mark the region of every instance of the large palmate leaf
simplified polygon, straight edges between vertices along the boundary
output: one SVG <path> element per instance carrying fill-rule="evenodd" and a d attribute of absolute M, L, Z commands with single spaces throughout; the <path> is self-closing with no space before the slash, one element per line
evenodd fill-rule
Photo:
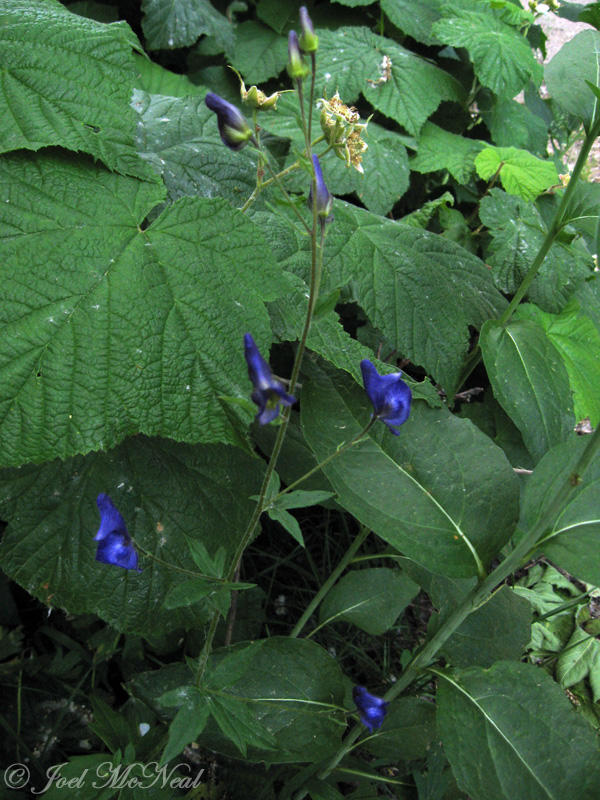
<path fill-rule="evenodd" d="M 530 46 L 525 37 L 516 29 L 505 22 L 488 7 L 480 10 L 464 9 L 450 5 L 443 5 L 444 17 L 432 24 L 432 32 L 439 40 L 452 46 L 466 48 L 473 63 L 475 72 L 481 83 L 494 91 L 498 95 L 513 98 L 531 79 L 538 85 L 542 75 L 542 68 L 536 61 Z"/>
<path fill-rule="evenodd" d="M 418 41 L 427 44 L 438 44 L 439 42 L 431 33 L 432 24 L 440 18 L 442 0 L 421 0 L 416 4 L 411 0 L 381 0 L 381 8 L 394 25 L 409 36 Z"/>
<path fill-rule="evenodd" d="M 600 85 L 600 32 L 593 30 L 585 30 L 566 43 L 545 67 L 544 76 L 549 92 L 557 104 L 566 111 L 580 118 L 588 130 L 598 113 L 597 108 L 599 101 L 588 86 L 588 81 L 595 86 Z"/>
<path fill-rule="evenodd" d="M 139 48 L 139 43 L 130 28 L 123 22 L 107 25 L 72 14 L 54 0 L 34 4 L 15 0 L 5 0 L 0 8 L 0 69 L 2 76 L 0 87 L 0 152 L 23 148 L 36 150 L 49 145 L 58 145 L 72 150 L 88 152 L 114 170 L 131 175 L 151 177 L 153 172 L 138 157 L 134 146 L 135 113 L 127 106 L 135 75 L 132 48 Z"/>
<path fill-rule="evenodd" d="M 287 43 L 285 37 L 259 23 L 252 21 L 246 21 L 237 26 L 235 32 L 235 40 L 228 46 L 227 55 L 229 60 L 239 71 L 247 84 L 258 84 L 276 76 L 284 69 L 287 61 Z"/>
<path fill-rule="evenodd" d="M 560 688 L 543 669 L 526 664 L 499 662 L 489 669 L 473 668 L 456 673 L 439 673 L 437 722 L 444 749 L 459 785 L 474 800 L 552 800 L 569 797 L 594 797 L 600 782 L 600 754 L 592 728 L 576 711 Z"/>
<path fill-rule="evenodd" d="M 1 310 L 0 379 L 0 428 L 3 444 L 1 459 L 7 465 L 44 460 L 113 446 L 131 431 L 165 435 L 182 440 L 240 442 L 235 420 L 220 404 L 219 395 L 245 396 L 249 390 L 241 336 L 250 330 L 263 347 L 270 334 L 264 300 L 272 300 L 289 286 L 256 226 L 220 199 L 183 198 L 166 210 L 147 228 L 142 227 L 145 216 L 163 197 L 159 187 L 112 174 L 83 160 L 72 162 L 58 156 L 12 157 L 1 162 L 1 181 L 8 187 L 7 202 L 0 203 L 0 232 L 3 237 L 2 271 L 4 302 Z M 242 419 L 249 421 L 249 413 L 239 410 Z"/>
<path fill-rule="evenodd" d="M 143 17 L 142 26 L 147 42 L 147 48 L 151 50 L 176 48 L 192 45 L 203 34 L 214 36 L 218 43 L 223 47 L 232 43 L 234 36 L 232 26 L 228 19 L 216 11 L 208 0 L 174 0 L 167 2 L 160 0 L 143 0 L 142 5 Z"/>
<path fill-rule="evenodd" d="M 566 439 L 575 424 L 572 400 L 567 372 L 559 354 L 546 335 L 542 327 L 528 319 L 518 320 L 514 319 L 506 325 L 493 321 L 486 322 L 482 329 L 480 340 L 483 358 L 492 386 L 495 397 L 522 433 L 524 442 L 532 456 L 537 461 L 553 446 Z"/>
<path fill-rule="evenodd" d="M 140 437 L 129 439 L 115 450 L 42 465 L 0 470 L 0 506 L 3 519 L 9 523 L 2 540 L 0 561 L 3 571 L 43 602 L 68 609 L 72 613 L 96 613 L 117 629 L 153 635 L 179 628 L 201 627 L 210 608 L 203 602 L 173 609 L 163 608 L 168 591 L 182 582 L 181 569 L 200 572 L 189 558 L 188 542 L 199 541 L 212 556 L 222 546 L 231 558 L 254 505 L 248 498 L 258 490 L 261 477 L 261 463 L 236 448 L 220 446 L 194 446 Z M 131 533 L 141 550 L 141 573 L 96 562 L 94 536 L 100 524 L 95 500 L 99 492 L 107 492 L 121 512 Z"/>
<path fill-rule="evenodd" d="M 437 108 L 442 100 L 460 100 L 462 93 L 460 85 L 447 73 L 391 40 L 372 33 L 367 27 L 343 27 L 333 31 L 319 31 L 319 58 L 317 72 L 317 89 L 331 96 L 337 89 L 343 101 L 348 104 L 357 100 L 361 92 L 372 105 L 384 114 L 400 123 L 411 134 L 417 133 L 427 119 Z"/>
<path fill-rule="evenodd" d="M 581 579 L 589 582 L 596 586 L 600 585 L 600 564 L 597 558 L 589 555 L 597 553 L 600 546 L 600 458 L 596 457 L 582 476 L 575 472 L 576 464 L 588 442 L 588 437 L 577 437 L 573 433 L 568 441 L 554 448 L 540 461 L 526 485 L 519 524 L 519 531 L 525 532 L 531 529 L 542 516 L 560 488 L 569 480 L 574 487 L 565 506 L 551 523 L 540 544 L 540 550 L 561 567 Z"/>
<path fill-rule="evenodd" d="M 224 197 L 240 207 L 255 187 L 257 159 L 250 149 L 239 152 L 233 152 L 223 144 L 218 134 L 215 114 L 206 107 L 203 97 L 185 97 L 179 98 L 149 94 L 135 90 L 132 104 L 141 117 L 137 127 L 137 145 L 141 156 L 149 161 L 164 180 L 172 200 L 182 196 Z"/>
<path fill-rule="evenodd" d="M 486 144 L 481 141 L 460 136 L 445 130 L 428 121 L 424 126 L 418 140 L 418 149 L 416 157 L 411 160 L 410 164 L 412 169 L 422 173 L 432 172 L 445 169 L 459 182 L 466 183 L 474 172 L 474 164 L 476 156 Z"/>
<path fill-rule="evenodd" d="M 477 573 L 477 563 L 488 564 L 512 532 L 517 512 L 518 482 L 502 451 L 471 423 L 453 416 L 444 409 L 430 409 L 420 402 L 414 402 L 408 422 L 403 425 L 397 438 L 379 423 L 367 439 L 332 460 L 323 470 L 337 494 L 339 503 L 387 542 L 430 571 L 457 577 L 466 577 Z M 333 453 L 340 444 L 349 441 L 365 427 L 372 410 L 364 392 L 341 374 L 330 375 L 313 365 L 303 387 L 301 415 L 304 434 L 319 461 Z"/>
<path fill-rule="evenodd" d="M 479 153 L 475 159 L 475 166 L 479 176 L 485 180 L 489 180 L 498 174 L 503 186 L 507 193 L 519 196 L 526 200 L 533 200 L 540 194 L 552 186 L 559 183 L 556 167 L 552 161 L 539 159 L 527 151 L 512 147 L 496 147 L 488 146 Z"/>

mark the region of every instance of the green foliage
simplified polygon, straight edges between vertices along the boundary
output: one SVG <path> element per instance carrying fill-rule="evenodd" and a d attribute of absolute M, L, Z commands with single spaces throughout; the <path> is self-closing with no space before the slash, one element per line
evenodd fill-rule
<path fill-rule="evenodd" d="M 494 147 L 486 147 L 475 159 L 475 167 L 480 177 L 486 180 L 498 175 L 506 192 L 519 196 L 526 200 L 532 200 L 550 187 L 558 183 L 558 174 L 553 163 L 539 159 L 527 151 L 511 147 L 498 148 Z"/>

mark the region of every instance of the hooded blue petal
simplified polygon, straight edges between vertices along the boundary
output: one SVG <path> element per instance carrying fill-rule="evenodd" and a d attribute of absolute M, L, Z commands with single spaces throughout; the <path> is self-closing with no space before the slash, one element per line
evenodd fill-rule
<path fill-rule="evenodd" d="M 208 92 L 205 98 L 205 103 L 210 110 L 216 113 L 220 136 L 224 144 L 231 149 L 237 151 L 242 149 L 252 137 L 252 131 L 245 119 L 237 107 L 212 92 Z"/>
<path fill-rule="evenodd" d="M 316 198 L 317 212 L 324 222 L 330 222 L 334 219 L 331 213 L 333 198 L 326 185 L 323 176 L 319 160 L 317 155 L 312 156 L 316 182 Z M 312 185 L 311 187 L 308 200 L 308 207 L 312 209 Z"/>
<path fill-rule="evenodd" d="M 98 543 L 96 554 L 96 561 L 142 572 L 138 567 L 138 556 L 127 530 L 124 519 L 107 494 L 102 493 L 97 496 L 97 503 L 101 517 L 100 527 L 94 538 Z"/>
<path fill-rule="evenodd" d="M 370 733 L 375 729 L 379 729 L 383 723 L 389 703 L 382 698 L 376 696 L 369 693 L 364 686 L 355 686 L 353 690 L 353 698 L 358 710 L 361 722 L 367 727 Z"/>
<path fill-rule="evenodd" d="M 249 377 L 254 387 L 251 397 L 253 401 L 258 407 L 258 412 L 255 419 L 262 425 L 269 423 L 279 415 L 279 407 L 280 403 L 287 406 L 293 405 L 296 401 L 294 397 L 288 394 L 282 384 L 273 378 L 269 365 L 262 356 L 251 334 L 247 333 L 244 337 L 245 355 Z"/>
<path fill-rule="evenodd" d="M 394 427 L 403 424 L 409 418 L 412 395 L 410 387 L 401 379 L 401 372 L 381 376 L 370 360 L 364 359 L 361 363 L 361 368 L 365 390 L 374 408 L 374 415 L 383 421 L 396 436 L 400 433 Z"/>

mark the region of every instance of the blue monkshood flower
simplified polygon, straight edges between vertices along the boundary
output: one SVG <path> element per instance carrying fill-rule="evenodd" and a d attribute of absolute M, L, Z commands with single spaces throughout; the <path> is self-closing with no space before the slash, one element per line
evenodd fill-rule
<path fill-rule="evenodd" d="M 205 98 L 205 103 L 210 110 L 216 113 L 217 117 L 218 127 L 221 139 L 226 146 L 235 151 L 241 150 L 253 137 L 252 131 L 247 122 L 237 107 L 212 92 L 208 92 Z"/>
<path fill-rule="evenodd" d="M 299 43 L 302 50 L 306 53 L 315 52 L 318 48 L 318 37 L 315 33 L 312 21 L 308 13 L 306 6 L 301 6 L 299 10 L 299 14 L 302 32 L 299 38 Z"/>
<path fill-rule="evenodd" d="M 359 686 L 353 687 L 353 698 L 358 710 L 361 722 L 367 727 L 370 733 L 375 729 L 379 729 L 384 721 L 389 703 L 383 699 L 369 693 L 365 687 Z"/>
<path fill-rule="evenodd" d="M 409 418 L 412 395 L 410 387 L 401 379 L 401 372 L 384 375 L 380 375 L 370 360 L 365 359 L 361 361 L 361 368 L 365 390 L 374 408 L 374 416 L 382 420 L 395 435 L 400 435 L 394 426 L 401 426 Z"/>
<path fill-rule="evenodd" d="M 301 80 L 309 74 L 310 70 L 307 64 L 303 61 L 298 38 L 296 31 L 290 30 L 288 37 L 288 58 L 287 71 L 290 77 L 294 80 Z"/>
<path fill-rule="evenodd" d="M 278 416 L 280 403 L 286 406 L 290 406 L 297 402 L 295 398 L 287 393 L 281 383 L 273 378 L 270 367 L 260 353 L 250 333 L 244 335 L 245 355 L 249 377 L 254 387 L 251 397 L 253 401 L 258 407 L 258 412 L 255 419 L 262 425 L 269 423 Z"/>
<path fill-rule="evenodd" d="M 101 517 L 100 526 L 94 538 L 98 543 L 96 554 L 96 560 L 103 563 L 118 566 L 127 569 L 141 571 L 138 565 L 138 556 L 127 530 L 124 519 L 107 494 L 102 493 L 97 496 L 97 503 Z"/>
<path fill-rule="evenodd" d="M 323 176 L 319 160 L 317 155 L 313 155 L 312 157 L 316 181 L 316 199 L 317 213 L 324 223 L 331 222 L 334 218 L 331 212 L 333 202 L 333 198 L 326 185 Z M 308 199 L 308 206 L 312 210 L 312 185 L 311 187 Z"/>

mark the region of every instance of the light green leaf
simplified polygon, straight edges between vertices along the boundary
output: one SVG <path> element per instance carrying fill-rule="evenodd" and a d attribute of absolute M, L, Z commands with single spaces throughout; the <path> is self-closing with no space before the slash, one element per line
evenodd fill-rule
<path fill-rule="evenodd" d="M 223 144 L 218 133 L 216 115 L 206 107 L 203 96 L 177 98 L 152 95 L 136 90 L 131 103 L 140 116 L 136 138 L 139 152 L 163 178 L 172 200 L 182 196 L 223 197 L 241 207 L 256 186 L 257 157 L 247 148 L 241 152 L 234 152 Z"/>
<path fill-rule="evenodd" d="M 600 32 L 593 30 L 584 30 L 565 43 L 560 50 L 545 67 L 544 76 L 548 90 L 556 103 L 564 110 L 580 118 L 588 131 L 598 112 L 598 101 L 586 82 L 588 81 L 597 87 L 600 83 Z"/>
<path fill-rule="evenodd" d="M 567 688 L 586 678 L 591 672 L 600 670 L 600 641 L 577 624 L 565 648 L 559 655 L 556 666 L 556 676 L 558 681 L 563 688 Z"/>
<path fill-rule="evenodd" d="M 418 4 L 411 0 L 381 0 L 381 7 L 383 11 L 393 24 L 406 34 L 417 41 L 430 45 L 440 43 L 432 34 L 432 24 L 440 18 L 441 0 L 419 0 Z"/>
<path fill-rule="evenodd" d="M 437 722 L 444 749 L 460 788 L 474 798 L 489 800 L 535 800 L 593 796 L 600 782 L 600 760 L 594 733 L 586 721 L 579 716 L 562 691 L 542 669 L 526 664 L 499 662 L 488 669 L 472 668 L 454 674 L 439 673 Z"/>
<path fill-rule="evenodd" d="M 220 403 L 219 395 L 247 396 L 249 387 L 242 345 L 242 333 L 251 330 L 263 351 L 271 333 L 264 303 L 290 288 L 257 227 L 221 199 L 183 198 L 162 213 L 149 227 L 142 227 L 143 219 L 163 197 L 159 187 L 109 173 L 101 167 L 55 155 L 13 156 L 0 163 L 0 180 L 8 188 L 6 202 L 0 203 L 0 234 L 4 236 L 4 276 L 0 355 L 0 428 L 3 444 L 1 459 L 6 465 L 45 460 L 113 446 L 127 434 L 139 431 L 193 441 L 220 441 L 243 444 L 243 429 L 250 419 L 245 410 Z"/>
<path fill-rule="evenodd" d="M 276 76 L 285 68 L 287 61 L 287 42 L 285 38 L 274 31 L 255 21 L 245 21 L 235 27 L 235 40 L 226 50 L 228 60 L 242 75 L 247 85 L 258 84 Z"/>
<path fill-rule="evenodd" d="M 480 342 L 483 358 L 492 386 L 495 397 L 522 433 L 525 444 L 534 459 L 539 460 L 549 449 L 567 438 L 575 423 L 568 377 L 565 367 L 558 353 L 540 326 L 530 320 L 513 320 L 505 326 L 495 321 L 486 322 L 481 330 Z"/>
<path fill-rule="evenodd" d="M 337 502 L 388 543 L 431 571 L 457 577 L 476 575 L 477 560 L 487 565 L 511 534 L 517 513 L 518 482 L 502 451 L 468 421 L 456 418 L 444 409 L 428 409 L 424 403 L 413 402 L 409 420 L 402 426 L 399 437 L 393 436 L 382 423 L 373 428 L 367 439 L 333 459 L 323 470 L 338 495 Z M 364 392 L 339 373 L 332 377 L 314 365 L 304 383 L 301 413 L 304 435 L 318 460 L 322 460 L 359 433 L 367 423 L 372 409 Z M 449 473 L 456 477 L 450 485 L 445 478 Z"/>
<path fill-rule="evenodd" d="M 531 529 L 545 512 L 548 505 L 567 480 L 576 483 L 565 506 L 549 524 L 548 530 L 539 546 L 539 550 L 556 564 L 578 578 L 596 586 L 600 585 L 600 564 L 597 558 L 589 556 L 600 549 L 600 458 L 597 457 L 582 476 L 575 474 L 575 468 L 589 437 L 572 434 L 568 441 L 552 449 L 538 464 L 526 484 L 519 523 L 519 531 L 525 532 Z"/>
<path fill-rule="evenodd" d="M 532 79 L 537 85 L 541 82 L 542 68 L 536 61 L 530 46 L 526 39 L 519 31 L 502 21 L 489 7 L 481 10 L 467 10 L 448 5 L 443 5 L 443 18 L 432 24 L 432 34 L 441 41 L 454 47 L 465 47 L 473 63 L 475 73 L 483 85 L 489 87 L 498 95 L 512 98 Z"/>
<path fill-rule="evenodd" d="M 539 159 L 527 151 L 518 149 L 514 147 L 487 147 L 479 153 L 475 160 L 475 167 L 479 176 L 485 180 L 489 180 L 498 172 L 504 189 L 510 194 L 517 195 L 527 200 L 532 200 L 552 186 L 559 183 L 558 173 L 552 161 Z"/>
<path fill-rule="evenodd" d="M 223 48 L 231 46 L 234 36 L 231 24 L 226 17 L 217 12 L 208 0 L 172 0 L 168 3 L 161 0 L 142 0 L 142 26 L 148 50 L 171 49 L 189 46 L 195 43 L 202 34 L 212 35 Z"/>
<path fill-rule="evenodd" d="M 391 628 L 407 605 L 419 593 L 419 586 L 400 571 L 386 568 L 369 568 L 353 570 L 344 575 L 326 596 L 319 609 L 319 618 L 321 623 L 340 621 L 350 622 L 371 635 L 381 635 Z"/>
<path fill-rule="evenodd" d="M 89 153 L 102 161 L 111 169 L 125 174 L 152 179 L 152 172 L 137 155 L 134 143 L 136 116 L 128 104 L 136 72 L 132 51 L 141 47 L 127 23 L 104 24 L 72 14 L 55 0 L 32 4 L 21 0 L 4 0 L 0 9 L 0 70 L 3 76 L 0 88 L 0 152 L 24 148 L 35 150 L 52 145 Z"/>
<path fill-rule="evenodd" d="M 478 140 L 470 139 L 454 134 L 439 127 L 428 121 L 424 126 L 419 137 L 417 154 L 410 162 L 411 169 L 423 173 L 447 169 L 458 183 L 467 183 L 475 169 L 474 164 L 476 156 L 486 144 Z"/>
<path fill-rule="evenodd" d="M 560 315 L 548 314 L 533 305 L 521 305 L 517 311 L 517 317 L 523 319 L 532 319 L 543 328 L 549 340 L 559 353 L 566 368 L 573 396 L 575 420 L 580 421 L 588 417 L 593 428 L 600 422 L 600 398 L 598 390 L 600 383 L 600 333 L 589 318 L 581 314 L 577 301 L 571 301 Z"/>
<path fill-rule="evenodd" d="M 275 521 L 280 523 L 287 532 L 303 547 L 306 547 L 299 523 L 289 512 L 282 508 L 278 507 L 270 507 L 267 511 L 269 517 Z"/>
<path fill-rule="evenodd" d="M 254 505 L 247 497 L 258 490 L 261 478 L 260 462 L 237 449 L 220 446 L 193 446 L 135 437 L 109 453 L 96 453 L 66 461 L 0 471 L 0 501 L 3 519 L 8 523 L 0 549 L 1 569 L 41 601 L 77 613 L 95 613 L 118 630 L 151 635 L 180 628 L 197 628 L 211 609 L 207 605 L 167 610 L 164 601 L 169 591 L 182 582 L 181 569 L 191 569 L 186 539 L 200 539 L 212 555 L 223 546 L 231 559 Z M 95 561 L 94 536 L 100 525 L 95 496 L 106 491 L 120 511 L 140 551 L 141 574 Z M 222 508 L 229 509 L 226 520 Z"/>
<path fill-rule="evenodd" d="M 372 105 L 384 114 L 400 123 L 411 134 L 417 133 L 425 121 L 437 108 L 442 100 L 459 100 L 462 92 L 460 85 L 447 73 L 391 40 L 372 33 L 367 27 L 343 27 L 333 31 L 324 30 L 319 32 L 319 58 L 317 70 L 317 88 L 330 96 L 338 89 L 343 102 L 349 104 L 357 100 L 361 92 Z"/>

